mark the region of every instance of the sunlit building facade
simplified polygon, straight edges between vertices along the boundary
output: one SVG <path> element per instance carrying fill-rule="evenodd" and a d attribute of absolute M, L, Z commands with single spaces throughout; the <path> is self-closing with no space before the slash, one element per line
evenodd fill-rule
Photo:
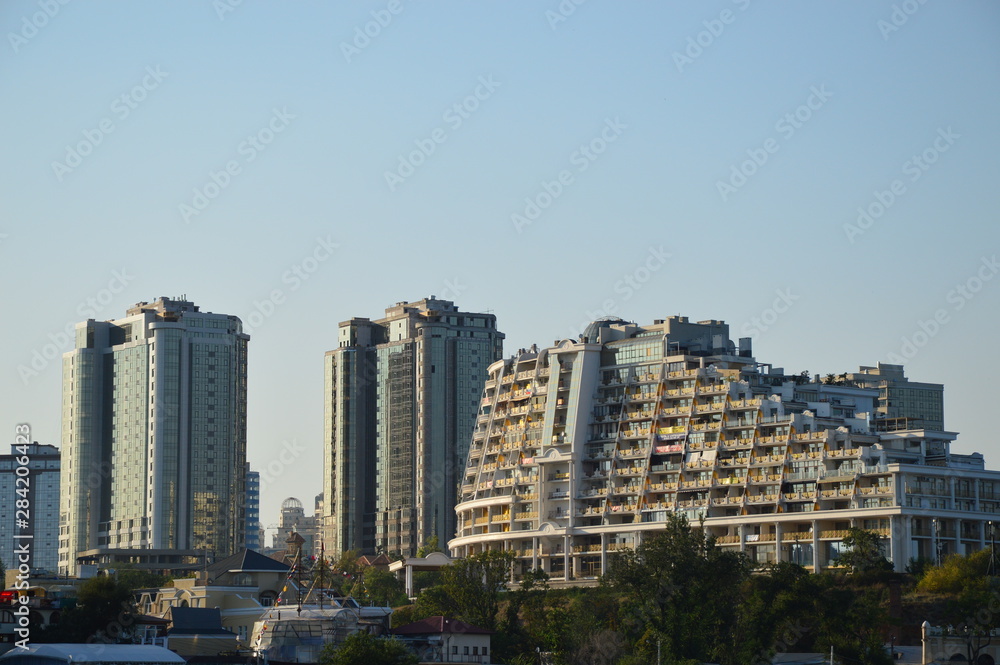
<path fill-rule="evenodd" d="M 879 385 L 826 384 L 754 360 L 748 338 L 732 343 L 726 323 L 673 317 L 644 327 L 618 320 L 595 321 L 578 340 L 565 340 L 549 348 L 521 353 L 491 365 L 465 470 L 459 506 L 457 535 L 449 544 L 453 555 L 466 556 L 490 548 L 515 552 L 517 574 L 541 567 L 557 580 L 581 584 L 604 573 L 614 552 L 637 546 L 646 535 L 661 529 L 669 514 L 683 514 L 693 524 L 703 523 L 719 546 L 741 550 L 758 562 L 793 561 L 815 571 L 834 565 L 849 527 L 877 530 L 896 570 L 903 570 L 913 558 L 939 559 L 952 552 L 968 553 L 988 544 L 993 520 L 1000 512 L 1000 472 L 985 470 L 982 456 L 951 453 L 955 432 L 879 427 Z"/>
<path fill-rule="evenodd" d="M 79 556 L 107 550 L 198 550 L 217 557 L 229 555 L 243 545 L 245 535 L 247 351 L 248 338 L 236 316 L 202 312 L 190 300 L 161 298 L 152 303 L 138 303 L 124 318 L 102 322 L 91 320 L 77 324 L 75 348 L 63 355 L 62 420 L 62 493 L 60 507 L 59 571 L 74 574 Z"/>
<path fill-rule="evenodd" d="M 386 310 L 384 319 L 353 318 L 340 324 L 338 347 L 325 355 L 325 424 L 323 518 L 324 543 L 329 552 L 398 553 L 412 557 L 420 545 L 436 536 L 442 545 L 454 535 L 457 491 L 479 405 L 487 367 L 502 356 L 503 334 L 498 331 L 494 314 L 462 312 L 450 301 L 431 297 L 417 302 L 401 302 Z"/>

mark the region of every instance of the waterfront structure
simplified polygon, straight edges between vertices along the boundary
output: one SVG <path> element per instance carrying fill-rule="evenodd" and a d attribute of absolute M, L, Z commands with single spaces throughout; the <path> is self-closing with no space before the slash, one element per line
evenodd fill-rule
<path fill-rule="evenodd" d="M 15 550 L 29 541 L 15 536 L 30 536 L 27 565 L 35 572 L 55 572 L 57 564 L 57 547 L 59 528 L 60 453 L 57 447 L 34 442 L 29 444 L 11 444 L 11 455 L 0 455 L 0 496 L 5 497 L 0 506 L 0 561 L 10 569 L 17 568 L 21 561 Z M 17 513 L 17 501 L 26 499 L 29 507 L 25 512 L 29 517 L 25 519 Z M 17 474 L 19 466 L 27 466 L 27 475 Z M 26 457 L 27 465 L 22 464 Z"/>
<path fill-rule="evenodd" d="M 247 464 L 246 483 L 245 526 L 244 544 L 246 548 L 255 551 L 259 551 L 263 543 L 260 537 L 261 530 L 260 515 L 260 472 L 250 471 Z"/>
<path fill-rule="evenodd" d="M 247 336 L 237 316 L 204 312 L 185 298 L 138 303 L 121 319 L 101 322 L 91 319 L 76 325 L 75 348 L 63 355 L 62 420 L 62 463 L 58 568 L 61 574 L 75 574 L 78 557 L 100 558 L 101 551 L 140 551 L 157 550 L 225 557 L 243 545 L 245 527 L 246 463 Z"/>
<path fill-rule="evenodd" d="M 454 535 L 456 496 L 488 366 L 502 356 L 503 334 L 498 331 L 494 314 L 462 312 L 452 302 L 432 297 L 413 303 L 401 302 L 387 309 L 383 319 L 354 318 L 339 324 L 338 347 L 325 355 L 324 522 L 324 544 L 333 554 L 354 549 L 364 553 L 387 552 L 413 556 L 419 546 L 435 536 L 442 544 Z"/>
<path fill-rule="evenodd" d="M 756 562 L 793 561 L 815 571 L 835 565 L 849 527 L 873 529 L 885 537 L 886 553 L 898 572 L 918 557 L 938 561 L 953 551 L 964 554 L 986 546 L 1000 508 L 1000 472 L 986 470 L 982 455 L 951 453 L 955 432 L 879 426 L 894 416 L 878 417 L 879 388 L 815 381 L 754 360 L 749 338 L 732 343 L 726 323 L 672 317 L 644 327 L 616 319 L 594 322 L 578 340 L 564 340 L 545 350 L 532 349 L 491 365 L 463 478 L 456 537 L 448 543 L 454 556 L 466 556 L 488 549 L 508 549 L 516 554 L 515 574 L 540 567 L 554 579 L 577 583 L 603 574 L 614 551 L 636 547 L 645 535 L 660 529 L 670 513 L 682 514 L 694 525 L 703 524 L 719 546 L 744 551 Z"/>

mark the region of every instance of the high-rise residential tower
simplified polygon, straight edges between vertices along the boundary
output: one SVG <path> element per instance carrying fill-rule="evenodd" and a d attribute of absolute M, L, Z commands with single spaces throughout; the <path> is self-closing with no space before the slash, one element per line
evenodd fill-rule
<path fill-rule="evenodd" d="M 325 356 L 324 541 L 329 551 L 396 552 L 411 555 L 434 535 L 443 546 L 455 533 L 455 503 L 488 365 L 502 357 L 503 334 L 498 331 L 494 314 L 462 312 L 452 302 L 431 297 L 414 303 L 401 302 L 386 310 L 383 320 L 356 318 L 340 323 L 338 347 Z"/>
<path fill-rule="evenodd" d="M 202 551 L 219 558 L 231 554 L 243 545 L 245 528 L 247 355 L 248 338 L 236 316 L 203 312 L 184 297 L 136 304 L 124 318 L 102 322 L 91 320 L 77 324 L 75 348 L 63 355 L 62 420 L 62 493 L 60 507 L 59 572 L 74 574 L 80 555 L 139 550 Z"/>
<path fill-rule="evenodd" d="M 17 568 L 19 563 L 27 563 L 34 572 L 46 571 L 55 572 L 57 563 L 58 517 L 60 489 L 60 451 L 54 446 L 35 443 L 27 444 L 12 444 L 10 454 L 0 455 L 0 496 L 9 497 L 0 508 L 0 561 L 9 569 Z M 21 539 L 25 535 L 30 535 L 31 545 L 28 553 L 29 561 L 22 561 L 17 553 L 25 541 Z M 20 499 L 28 499 L 30 519 L 24 521 L 17 504 Z M 22 465 L 28 468 L 27 475 L 17 472 Z"/>

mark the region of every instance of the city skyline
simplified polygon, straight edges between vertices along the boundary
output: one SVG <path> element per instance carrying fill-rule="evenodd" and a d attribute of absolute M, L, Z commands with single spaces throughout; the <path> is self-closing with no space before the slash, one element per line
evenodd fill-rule
<path fill-rule="evenodd" d="M 59 444 L 60 362 L 78 320 L 111 320 L 139 301 L 186 294 L 206 310 L 239 315 L 250 335 L 248 377 L 248 462 L 261 473 L 261 524 L 274 524 L 283 498 L 319 493 L 323 440 L 323 353 L 336 345 L 337 324 L 350 316 L 433 295 L 494 316 L 506 336 L 504 353 L 575 336 L 592 320 L 609 314 L 642 323 L 676 314 L 727 321 L 735 337 L 752 336 L 756 354 L 793 372 L 844 374 L 864 365 L 902 361 L 911 380 L 945 384 L 946 429 L 960 432 L 955 451 L 984 453 L 988 469 L 1000 466 L 991 420 L 999 363 L 987 340 L 1000 321 L 999 238 L 993 182 L 1000 142 L 994 118 L 1000 99 L 1000 9 L 993 3 L 852 2 L 817 6 L 774 6 L 742 0 L 692 6 L 551 2 L 533 5 L 389 2 L 284 5 L 230 2 L 115 6 L 14 0 L 0 5 L 0 81 L 17 99 L 0 110 L 9 138 L 0 173 L 0 273 L 5 326 L 0 327 L 0 433 L 26 421 L 39 444 Z"/>

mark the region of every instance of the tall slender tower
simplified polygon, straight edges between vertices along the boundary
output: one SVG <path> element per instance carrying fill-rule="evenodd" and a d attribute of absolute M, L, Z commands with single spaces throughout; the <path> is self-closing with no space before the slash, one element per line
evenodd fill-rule
<path fill-rule="evenodd" d="M 248 335 L 244 334 L 239 317 L 201 312 L 191 301 L 161 298 L 153 303 L 138 303 L 121 319 L 103 322 L 91 320 L 77 324 L 75 348 L 63 355 L 62 418 L 62 465 L 60 513 L 59 571 L 74 575 L 80 553 L 97 550 L 203 550 L 218 557 L 228 555 L 243 545 L 245 523 L 247 356 Z"/>
<path fill-rule="evenodd" d="M 489 364 L 502 357 L 503 334 L 498 331 L 493 314 L 460 312 L 453 302 L 432 297 L 413 303 L 401 302 L 386 310 L 383 320 L 356 318 L 340 323 L 338 347 L 325 355 L 324 540 L 329 550 L 415 554 L 417 548 L 435 535 L 442 546 L 455 534 L 455 502 Z"/>

